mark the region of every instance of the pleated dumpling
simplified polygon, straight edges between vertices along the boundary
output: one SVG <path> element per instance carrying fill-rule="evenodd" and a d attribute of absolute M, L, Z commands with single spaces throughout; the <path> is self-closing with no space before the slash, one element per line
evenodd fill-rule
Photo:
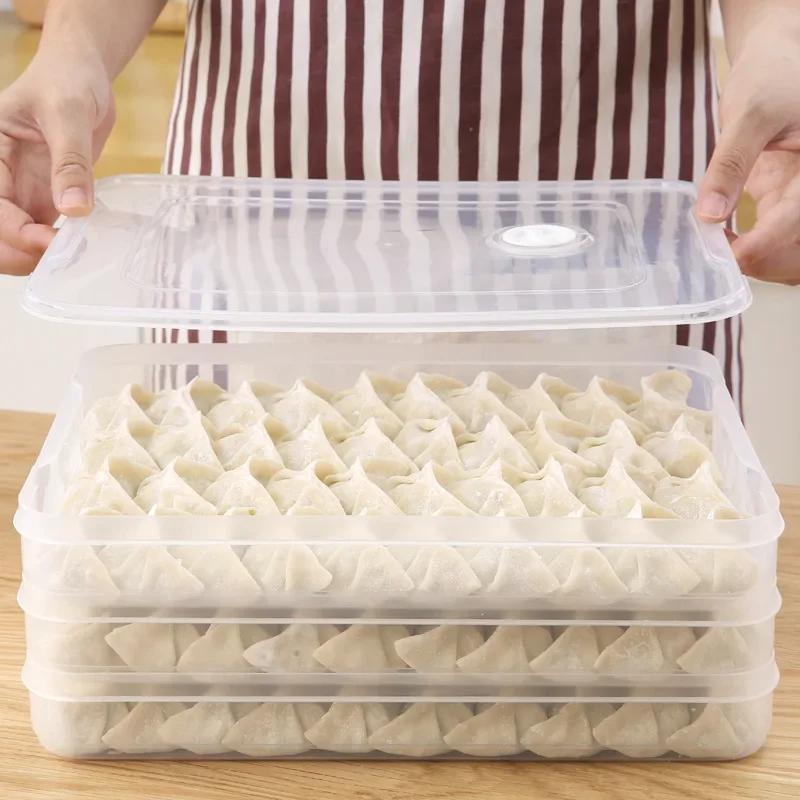
<path fill-rule="evenodd" d="M 65 495 L 61 509 L 61 513 L 67 515 L 79 515 L 88 513 L 97 514 L 107 514 L 144 515 L 142 509 L 135 503 L 113 475 L 105 471 L 101 471 L 92 476 L 80 477 L 71 484 Z"/>
<path fill-rule="evenodd" d="M 451 424 L 446 419 L 440 420 L 416 419 L 407 422 L 395 439 L 394 444 L 420 469 L 430 462 L 445 464 L 459 461 L 459 451 Z"/>
<path fill-rule="evenodd" d="M 250 509 L 258 515 L 279 515 L 280 511 L 266 488 L 274 471 L 271 462 L 251 458 L 239 467 L 225 472 L 203 492 L 203 499 L 213 504 L 219 513 L 224 514 L 234 509 Z"/>
<path fill-rule="evenodd" d="M 268 490 L 282 514 L 289 515 L 317 515 L 328 516 L 345 514 L 344 510 L 336 497 L 318 476 L 317 471 L 321 467 L 312 463 L 301 471 L 281 470 L 272 477 L 268 486 Z M 331 475 L 333 471 L 321 469 L 322 475 Z"/>
<path fill-rule="evenodd" d="M 100 702 L 65 702 L 46 700 L 32 695 L 30 705 L 31 725 L 39 741 L 48 751 L 57 755 L 69 758 L 93 756 L 106 751 L 107 747 L 103 740 L 104 733 L 115 726 L 128 715 L 128 706 L 121 702 L 104 703 Z"/>
<path fill-rule="evenodd" d="M 672 667 L 664 656 L 656 629 L 646 626 L 632 626 L 599 654 L 594 664 L 595 671 L 608 674 L 626 674 L 631 675 L 662 674 L 672 671 Z"/>
<path fill-rule="evenodd" d="M 241 601 L 244 596 L 259 594 L 259 585 L 243 564 L 231 546 L 223 544 L 192 544 L 172 546 L 169 548 L 172 555 L 180 561 L 182 565 L 200 581 L 208 592 L 216 592 L 233 595 Z"/>
<path fill-rule="evenodd" d="M 602 748 L 594 738 L 593 729 L 614 712 L 614 707 L 606 703 L 567 703 L 556 713 L 548 719 L 532 726 L 521 737 L 520 742 L 525 748 L 543 757 L 554 759 L 589 757 L 598 753 Z"/>
<path fill-rule="evenodd" d="M 242 564 L 258 583 L 264 592 L 269 593 L 285 591 L 290 592 L 317 592 L 326 589 L 332 581 L 332 574 L 323 567 L 310 547 L 300 544 L 281 544 L 277 545 L 251 545 L 244 554 Z"/>
<path fill-rule="evenodd" d="M 482 584 L 482 591 L 491 594 L 522 596 L 537 596 L 548 595 L 558 590 L 560 584 L 538 553 L 532 547 L 503 547 L 487 545 L 478 549 L 468 563 Z"/>
<path fill-rule="evenodd" d="M 405 390 L 405 384 L 390 378 L 372 378 L 368 372 L 362 372 L 353 388 L 335 394 L 331 399 L 331 404 L 353 428 L 359 429 L 368 422 L 373 421 L 382 432 L 392 439 L 398 434 L 404 423 L 388 406 L 384 400 Z M 380 381 L 379 385 L 381 389 L 387 389 L 390 393 L 382 398 L 377 391 L 373 380 Z"/>
<path fill-rule="evenodd" d="M 689 418 L 682 414 L 668 432 L 654 432 L 643 441 L 642 447 L 659 461 L 670 475 L 680 478 L 689 478 L 706 462 L 710 462 L 714 480 L 720 484 L 722 478 L 713 455 L 707 446 L 690 431 Z"/>
<path fill-rule="evenodd" d="M 550 647 L 553 641 L 550 633 L 546 628 L 535 626 L 525 626 L 510 625 L 498 626 L 482 644 L 458 659 L 457 666 L 460 671 L 466 673 L 500 673 L 517 674 L 530 672 L 529 663 Z"/>
<path fill-rule="evenodd" d="M 627 595 L 629 590 L 620 579 L 607 559 L 599 549 L 591 547 L 571 547 L 565 547 L 548 565 L 550 570 L 561 583 L 560 593 L 566 596 L 601 602 L 613 602 Z"/>
<path fill-rule="evenodd" d="M 644 377 L 641 382 L 642 398 L 631 411 L 631 415 L 654 431 L 669 431 L 683 414 L 698 424 L 696 434 L 701 431 L 702 436 L 710 436 L 712 425 L 712 413 L 692 408 L 686 404 L 691 388 L 691 380 L 686 374 L 676 370 L 669 370 Z"/>
<path fill-rule="evenodd" d="M 225 702 L 198 702 L 190 708 L 169 717 L 159 729 L 158 733 L 160 738 L 177 749 L 185 750 L 200 755 L 212 755 L 228 752 L 229 748 L 223 745 L 223 741 L 237 721 L 230 704 Z"/>
<path fill-rule="evenodd" d="M 678 666 L 685 672 L 693 674 L 716 674 L 737 672 L 753 666 L 753 654 L 747 641 L 736 628 L 717 627 L 710 629 L 692 644 L 677 660 Z"/>
<path fill-rule="evenodd" d="M 646 494 L 631 476 L 622 462 L 615 457 L 602 478 L 587 478 L 578 489 L 578 498 L 589 508 L 600 516 L 622 518 L 629 516 L 633 508 L 638 505 L 644 518 L 674 518 L 676 515 L 653 500 Z"/>
<path fill-rule="evenodd" d="M 444 736 L 445 742 L 455 750 L 476 757 L 498 757 L 515 755 L 524 751 L 524 746 L 520 744 L 520 739 L 529 728 L 546 720 L 547 715 L 540 705 L 533 703 L 495 703 L 480 711 L 475 715 L 460 723 Z"/>
<path fill-rule="evenodd" d="M 545 517 L 581 517 L 594 516 L 594 512 L 590 511 L 571 490 L 567 482 L 564 466 L 551 456 L 542 470 L 517 486 L 516 490 L 530 516 Z"/>
<path fill-rule="evenodd" d="M 739 549 L 682 548 L 678 550 L 680 556 L 701 579 L 695 588 L 695 592 L 730 593 L 737 593 L 746 591 L 754 586 L 758 580 L 759 568 L 754 559 Z"/>
<path fill-rule="evenodd" d="M 587 426 L 595 436 L 602 436 L 608 433 L 614 421 L 621 421 L 639 442 L 651 431 L 647 425 L 631 416 L 629 412 L 636 406 L 640 399 L 637 393 L 612 381 L 595 376 L 590 382 L 586 391 L 569 395 L 562 400 L 561 412 L 568 417 Z"/>
<path fill-rule="evenodd" d="M 391 400 L 391 410 L 404 422 L 419 420 L 447 420 L 456 434 L 465 432 L 465 426 L 459 417 L 447 404 L 443 398 L 448 396 L 454 392 L 464 388 L 464 384 L 454 379 L 443 376 L 418 373 L 412 379 L 403 392 Z"/>
<path fill-rule="evenodd" d="M 444 741 L 444 736 L 459 724 L 470 718 L 472 713 L 467 706 L 461 703 L 414 703 L 387 724 L 373 733 L 368 740 L 372 748 L 389 754 L 412 757 L 430 757 L 448 752 L 452 748 Z"/>
<path fill-rule="evenodd" d="M 413 516 L 475 516 L 474 512 L 449 492 L 443 484 L 449 479 L 450 473 L 429 462 L 421 471 L 406 477 L 400 477 L 395 480 L 395 486 L 389 493 L 391 498 L 404 513 Z"/>
<path fill-rule="evenodd" d="M 342 591 L 360 593 L 384 593 L 389 594 L 407 592 L 414 588 L 414 583 L 406 573 L 403 567 L 384 545 L 372 545 L 366 546 L 346 544 L 340 544 L 323 559 L 325 569 L 333 576 L 327 589 L 331 592 Z"/>
<path fill-rule="evenodd" d="M 453 479 L 449 480 L 446 487 L 451 494 L 476 513 L 482 516 L 527 517 L 528 513 L 521 498 L 504 479 L 502 463 L 496 463 L 484 469 L 468 472 L 454 473 Z"/>
<path fill-rule="evenodd" d="M 657 547 L 609 548 L 608 558 L 620 578 L 633 593 L 653 597 L 677 597 L 685 595 L 696 589 L 700 583 L 700 577 L 672 548 Z"/>
<path fill-rule="evenodd" d="M 381 703 L 366 703 L 334 702 L 316 724 L 306 730 L 305 736 L 318 750 L 343 753 L 367 753 L 373 749 L 369 742 L 369 737 L 388 724 L 391 718 L 386 706 Z"/>
<path fill-rule="evenodd" d="M 333 395 L 314 383 L 305 379 L 300 379 L 286 392 L 274 395 L 268 405 L 268 411 L 283 424 L 291 435 L 295 435 L 306 428 L 318 416 L 325 434 L 332 437 L 342 437 L 351 431 L 352 427 L 342 415 L 329 403 Z"/>
<path fill-rule="evenodd" d="M 250 624 L 218 623 L 210 625 L 207 631 L 195 641 L 189 645 L 177 661 L 177 670 L 181 672 L 242 672 L 251 670 L 251 664 L 243 655 L 246 650 L 255 644 L 268 638 L 269 632 L 263 626 Z"/>
<path fill-rule="evenodd" d="M 380 487 L 370 480 L 359 458 L 345 473 L 328 477 L 326 483 L 337 498 L 347 514 L 354 516 L 371 515 L 383 516 L 390 515 L 399 515 L 403 513 L 394 502 Z"/>
<path fill-rule="evenodd" d="M 183 703 L 141 702 L 133 706 L 129 713 L 103 735 L 102 740 L 109 749 L 126 754 L 137 755 L 164 753 L 174 750 L 175 746 L 161 737 L 159 732 L 165 723 L 171 716 L 186 710 L 187 706 Z"/>
<path fill-rule="evenodd" d="M 671 749 L 666 740 L 690 722 L 689 712 L 685 704 L 675 703 L 657 704 L 632 702 L 626 703 L 595 726 L 593 731 L 595 738 L 603 747 L 633 758 L 654 758 L 665 754 Z"/>
<path fill-rule="evenodd" d="M 667 476 L 667 472 L 658 459 L 642 446 L 638 444 L 634 436 L 622 420 L 614 420 L 605 435 L 586 439 L 578 446 L 578 454 L 591 461 L 603 469 L 608 469 L 614 459 L 618 460 L 628 469 L 647 476 L 647 486 L 652 483 L 653 488 L 657 481 Z"/>
<path fill-rule="evenodd" d="M 547 648 L 530 661 L 530 669 L 537 673 L 552 673 L 575 672 L 584 673 L 591 672 L 599 655 L 599 644 L 595 630 L 589 626 L 576 625 L 567 627 Z"/>
<path fill-rule="evenodd" d="M 109 667 L 121 666 L 122 662 L 114 651 L 106 642 L 106 637 L 113 629 L 111 624 L 100 622 L 90 623 L 55 623 L 55 633 L 46 636 L 42 635 L 40 641 L 35 644 L 31 642 L 32 648 L 41 651 L 41 660 L 60 666 Z"/>
<path fill-rule="evenodd" d="M 276 433 L 269 430 L 267 418 L 263 418 L 252 425 L 237 432 L 219 438 L 214 444 L 214 448 L 220 462 L 225 470 L 233 470 L 240 467 L 252 458 L 267 461 L 275 468 L 279 469 L 285 466 L 275 444 L 273 437 Z"/>
<path fill-rule="evenodd" d="M 577 393 L 578 389 L 558 378 L 542 373 L 536 379 L 528 389 L 511 388 L 502 398 L 506 406 L 523 419 L 529 428 L 533 428 L 542 414 L 549 414 L 558 417 L 562 416 L 561 406 L 565 397 Z"/>
<path fill-rule="evenodd" d="M 474 434 L 482 432 L 492 418 L 499 418 L 505 427 L 512 433 L 527 429 L 526 423 L 520 416 L 510 409 L 491 391 L 481 384 L 480 377 L 468 387 L 450 392 L 446 398 L 447 405 L 457 414 L 467 431 Z"/>
<path fill-rule="evenodd" d="M 407 570 L 407 574 L 419 591 L 445 595 L 468 595 L 481 589 L 481 583 L 467 562 L 454 547 L 443 545 L 425 545 L 420 548 Z"/>
<path fill-rule="evenodd" d="M 723 711 L 720 704 L 708 703 L 694 721 L 677 730 L 665 740 L 665 745 L 674 752 L 692 758 L 718 758 L 727 759 L 736 758 L 744 754 L 746 748 L 744 743 L 738 736 L 731 723 Z"/>
<path fill-rule="evenodd" d="M 346 465 L 351 467 L 357 460 L 376 459 L 381 459 L 399 463 L 398 472 L 406 474 L 414 469 L 411 459 L 390 439 L 375 419 L 370 419 L 336 444 L 336 451 Z"/>
<path fill-rule="evenodd" d="M 203 591 L 203 584 L 174 558 L 163 545 L 108 545 L 97 554 L 106 566 L 109 574 L 118 588 L 124 592 L 130 593 L 197 594 Z"/>
<path fill-rule="evenodd" d="M 408 635 L 408 629 L 404 626 L 382 625 L 352 625 L 321 644 L 313 654 L 314 659 L 332 672 L 370 672 L 401 668 L 405 666 L 395 649 L 395 645 L 398 640 L 404 640 Z"/>
<path fill-rule="evenodd" d="M 580 423 L 544 412 L 538 418 L 532 431 L 518 433 L 516 438 L 521 442 L 532 456 L 537 464 L 545 464 L 551 457 L 564 464 L 568 464 L 579 468 L 587 475 L 598 475 L 601 471 L 596 465 L 576 453 L 577 449 L 581 442 L 592 434 L 591 430 Z"/>
<path fill-rule="evenodd" d="M 322 462 L 327 470 L 334 472 L 344 472 L 347 468 L 329 441 L 324 430 L 322 417 L 317 416 L 300 432 L 293 438 L 285 440 L 277 448 L 283 462 L 288 469 L 299 471 L 316 462 Z"/>
<path fill-rule="evenodd" d="M 71 545 L 65 546 L 38 544 L 33 549 L 34 557 L 34 568 L 30 571 L 35 577 L 35 583 L 45 589 L 68 591 L 86 591 L 114 595 L 118 594 L 118 589 L 106 566 L 92 547 L 88 545 Z"/>
<path fill-rule="evenodd" d="M 304 732 L 315 725 L 325 714 L 324 708 L 317 703 L 299 703 L 267 702 L 256 706 L 252 711 L 240 718 L 222 740 L 222 744 L 225 749 L 253 757 L 274 757 L 300 754 L 310 749 L 311 745 Z"/>
<path fill-rule="evenodd" d="M 201 414 L 198 410 L 185 424 L 180 426 L 164 425 L 159 426 L 150 438 L 147 445 L 148 451 L 160 468 L 164 468 L 176 458 L 183 458 L 206 465 L 211 465 L 221 471 L 222 467 L 212 445 L 212 441 Z"/>
<path fill-rule="evenodd" d="M 454 672 L 458 661 L 483 644 L 483 638 L 478 629 L 473 626 L 449 625 L 442 625 L 426 629 L 399 639 L 394 642 L 394 648 L 402 663 L 419 672 Z"/>
<path fill-rule="evenodd" d="M 149 435 L 153 429 L 153 422 L 144 411 L 153 400 L 153 395 L 138 384 L 126 384 L 116 396 L 98 399 L 89 409 L 84 419 L 83 428 L 88 437 L 118 430 L 124 423 L 134 436 Z"/>
<path fill-rule="evenodd" d="M 136 494 L 135 501 L 140 508 L 148 512 L 155 506 L 165 509 L 172 509 L 189 513 L 195 515 L 215 515 L 219 512 L 214 505 L 206 500 L 196 491 L 189 484 L 179 472 L 174 462 L 159 473 L 143 481 Z"/>
<path fill-rule="evenodd" d="M 165 671 L 174 670 L 183 653 L 200 637 L 194 625 L 186 623 L 131 623 L 116 627 L 104 637 L 107 645 L 125 665 L 136 671 Z"/>
<path fill-rule="evenodd" d="M 253 644 L 244 652 L 243 657 L 246 662 L 262 672 L 324 671 L 324 666 L 314 655 L 323 643 L 338 635 L 338 629 L 334 625 L 320 624 L 295 623 L 289 625 L 282 631 L 276 635 Z"/>
<path fill-rule="evenodd" d="M 152 398 L 152 402 L 147 407 L 147 416 L 155 423 L 159 425 L 181 426 L 185 425 L 198 413 L 202 413 L 193 396 L 189 385 L 180 388 L 164 390 Z"/>
<path fill-rule="evenodd" d="M 133 463 L 152 472 L 158 471 L 158 467 L 156 463 L 137 438 L 133 436 L 128 422 L 125 418 L 116 428 L 100 432 L 91 437 L 82 454 L 82 464 L 84 472 L 90 475 L 102 469 L 107 459 L 114 458 Z"/>
<path fill-rule="evenodd" d="M 522 443 L 514 437 L 512 433 L 499 416 L 495 416 L 490 419 L 474 441 L 467 441 L 462 443 L 458 450 L 458 456 L 467 470 L 474 470 L 484 468 L 498 461 L 502 462 L 523 471 L 530 472 L 535 471 L 537 467 L 535 459 Z"/>
<path fill-rule="evenodd" d="M 714 471 L 710 462 L 705 462 L 688 478 L 669 477 L 659 482 L 653 495 L 654 501 L 667 508 L 679 517 L 693 519 L 710 519 L 716 509 L 720 507 L 734 512 L 737 510 L 718 486 L 714 478 Z"/>
<path fill-rule="evenodd" d="M 245 381 L 234 394 L 225 394 L 221 400 L 211 408 L 207 414 L 208 419 L 218 432 L 221 437 L 239 432 L 243 429 L 254 426 L 261 421 L 265 414 L 265 410 L 254 393 L 249 383 Z"/>

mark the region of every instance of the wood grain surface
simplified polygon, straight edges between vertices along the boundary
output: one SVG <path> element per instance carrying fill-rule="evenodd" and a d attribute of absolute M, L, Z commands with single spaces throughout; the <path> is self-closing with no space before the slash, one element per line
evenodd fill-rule
<path fill-rule="evenodd" d="M 12 526 L 17 494 L 40 448 L 51 421 L 48 416 L 0 411 L 0 700 L 3 728 L 0 738 L 0 797 L 6 800 L 137 800 L 150 797 L 164 800 L 422 800 L 445 797 L 449 800 L 678 800 L 768 800 L 800 798 L 800 635 L 795 621 L 800 613 L 800 487 L 780 490 L 787 527 L 781 542 L 780 581 L 785 603 L 777 627 L 777 649 L 783 678 L 776 695 L 773 728 L 765 749 L 748 759 L 729 763 L 594 764 L 590 763 L 370 762 L 76 762 L 58 759 L 40 748 L 29 727 L 26 692 L 19 679 L 25 651 L 23 616 L 15 604 L 20 572 L 18 537 Z"/>

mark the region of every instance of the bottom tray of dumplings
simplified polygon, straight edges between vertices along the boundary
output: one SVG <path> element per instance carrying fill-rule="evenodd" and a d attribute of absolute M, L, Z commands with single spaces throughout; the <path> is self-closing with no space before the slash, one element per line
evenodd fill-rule
<path fill-rule="evenodd" d="M 752 754 L 764 744 L 771 722 L 772 691 L 761 696 L 721 702 L 651 702 L 644 698 L 626 698 L 624 703 L 590 698 L 550 704 L 502 698 L 495 702 L 436 701 L 426 697 L 403 703 L 345 699 L 333 702 L 302 700 L 291 702 L 270 698 L 228 701 L 216 698 L 190 702 L 148 700 L 132 703 L 116 700 L 94 702 L 51 700 L 31 691 L 31 725 L 43 746 L 57 755 L 76 758 L 312 758 L 361 758 L 586 759 L 736 759 Z"/>

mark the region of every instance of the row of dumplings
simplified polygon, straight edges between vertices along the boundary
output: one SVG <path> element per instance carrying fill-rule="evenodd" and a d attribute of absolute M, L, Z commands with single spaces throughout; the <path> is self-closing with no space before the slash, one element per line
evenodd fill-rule
<path fill-rule="evenodd" d="M 488 628 L 466 625 L 414 626 L 374 624 L 341 625 L 300 623 L 271 627 L 254 624 L 215 623 L 205 627 L 187 623 L 132 623 L 120 625 L 97 622 L 72 624 L 56 623 L 56 630 L 48 632 L 29 624 L 29 647 L 57 666 L 126 667 L 139 672 L 176 671 L 186 673 L 266 671 L 271 672 L 375 673 L 380 672 L 546 674 L 583 673 L 612 675 L 723 674 L 743 670 L 768 661 L 772 650 L 763 646 L 768 639 L 760 628 L 713 627 L 709 628 L 632 626 L 625 629 L 615 626 L 574 626 L 554 628 L 535 626 L 502 626 Z"/>
<path fill-rule="evenodd" d="M 33 728 L 43 745 L 53 752 L 71 757 L 107 753 L 140 756 L 184 750 L 198 755 L 239 754 L 255 758 L 283 757 L 317 751 L 355 755 L 374 752 L 404 757 L 434 757 L 456 752 L 474 757 L 508 757 L 528 752 L 547 759 L 588 758 L 607 750 L 632 758 L 656 758 L 672 753 L 693 758 L 727 759 L 748 755 L 762 744 L 769 725 L 769 701 L 750 701 L 739 704 L 629 703 L 573 703 L 549 708 L 535 703 L 501 703 L 469 705 L 460 702 L 411 704 L 336 702 L 331 704 L 266 702 L 260 703 L 199 702 L 195 704 L 150 702 L 136 703 L 57 703 L 33 697 L 32 706 Z"/>
<path fill-rule="evenodd" d="M 603 605 L 634 597 L 658 598 L 681 597 L 691 594 L 728 595 L 745 592 L 758 582 L 760 569 L 754 558 L 737 548 L 679 548 L 660 546 L 627 547 L 582 545 L 535 548 L 531 546 L 370 545 L 346 544 L 312 547 L 300 544 L 234 546 L 215 544 L 164 545 L 152 544 L 113 544 L 97 549 L 88 545 L 28 544 L 24 554 L 24 575 L 33 585 L 52 590 L 108 595 L 145 595 L 172 600 L 209 594 L 235 602 L 255 602 L 259 597 L 285 593 L 318 593 L 404 597 L 461 597 L 478 594 L 494 597 L 549 597 L 558 602 L 578 600 Z"/>

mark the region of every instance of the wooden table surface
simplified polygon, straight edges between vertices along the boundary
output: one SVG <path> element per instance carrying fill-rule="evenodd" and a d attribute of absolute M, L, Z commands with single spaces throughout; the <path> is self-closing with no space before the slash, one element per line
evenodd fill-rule
<path fill-rule="evenodd" d="M 520 800 L 531 797 L 541 800 L 733 800 L 800 798 L 800 633 L 795 623 L 800 614 L 800 487 L 781 490 L 786 527 L 780 549 L 780 581 L 785 603 L 777 625 L 777 653 L 783 677 L 775 699 L 773 730 L 763 751 L 745 760 L 731 763 L 581 764 L 574 763 L 384 762 L 74 762 L 55 758 L 40 748 L 29 727 L 26 692 L 19 679 L 25 651 L 23 617 L 15 602 L 20 572 L 18 536 L 11 526 L 17 495 L 50 426 L 50 416 L 0 411 L 0 710 L 0 796 L 5 800 L 131 800 L 150 797 L 162 800 L 284 800 L 330 798 L 345 800 L 426 800 L 443 797 L 454 800 Z"/>

